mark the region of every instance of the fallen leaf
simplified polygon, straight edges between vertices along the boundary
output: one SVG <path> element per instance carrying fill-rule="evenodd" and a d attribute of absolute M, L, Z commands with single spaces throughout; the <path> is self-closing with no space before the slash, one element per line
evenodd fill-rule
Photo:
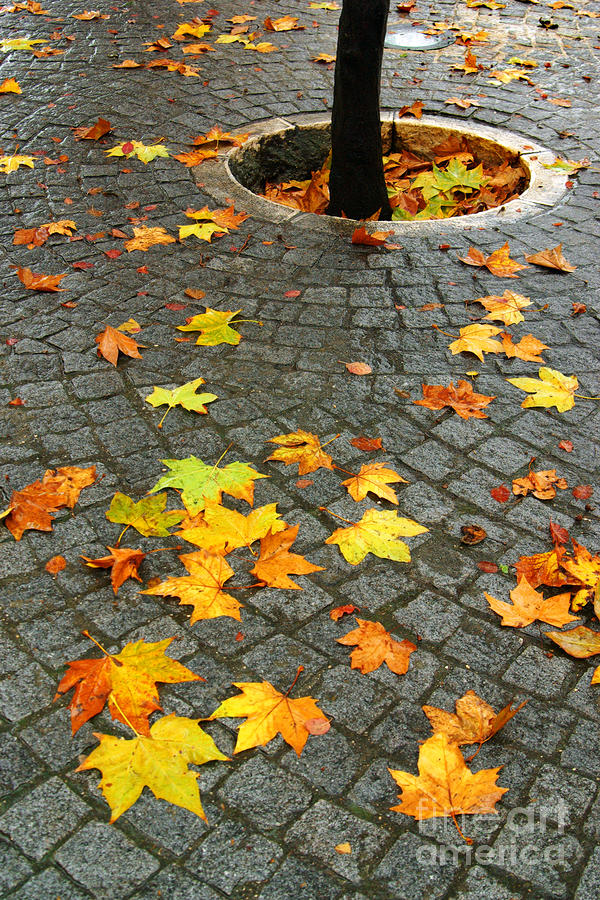
<path fill-rule="evenodd" d="M 572 490 L 572 494 L 575 499 L 587 499 L 592 496 L 594 491 L 592 486 L 588 484 L 589 485 L 581 485 L 577 486 Z"/>
<path fill-rule="evenodd" d="M 456 389 L 452 381 L 448 387 L 438 385 L 422 385 L 424 397 L 422 400 L 412 401 L 417 405 L 421 405 L 434 410 L 439 410 L 449 405 L 461 418 L 466 419 L 471 417 L 482 418 L 487 418 L 487 414 L 482 411 L 496 396 L 488 396 L 475 392 L 471 384 L 463 380 L 459 380 Z"/>
<path fill-rule="evenodd" d="M 569 440 L 561 440 L 558 445 L 558 447 L 566 452 L 572 452 L 574 447 L 573 443 Z"/>
<path fill-rule="evenodd" d="M 14 266 L 19 279 L 27 289 L 42 292 L 56 292 L 66 290 L 58 286 L 60 282 L 68 273 L 53 276 L 33 273 L 31 269 Z"/>
<path fill-rule="evenodd" d="M 9 77 L 4 80 L 0 85 L 0 93 L 6 93 L 10 92 L 19 94 L 23 93 L 18 83 L 15 78 Z"/>
<path fill-rule="evenodd" d="M 185 325 L 176 327 L 181 331 L 199 331 L 200 334 L 196 341 L 196 345 L 207 346 L 215 346 L 225 343 L 235 346 L 241 342 L 241 334 L 231 326 L 236 323 L 235 318 L 241 311 L 241 309 L 224 311 L 216 310 L 206 307 L 206 312 L 190 318 Z"/>
<path fill-rule="evenodd" d="M 207 503 L 205 509 L 190 521 L 183 520 L 177 536 L 211 553 L 225 555 L 240 547 L 250 547 L 252 543 L 265 537 L 270 531 L 274 534 L 287 528 L 287 524 L 281 519 L 274 502 L 254 509 L 246 516 L 235 510 L 213 503 Z"/>
<path fill-rule="evenodd" d="M 45 565 L 45 570 L 51 574 L 55 575 L 66 568 L 67 562 L 63 555 L 58 555 L 51 558 Z"/>
<path fill-rule="evenodd" d="M 571 622 L 576 621 L 578 617 L 572 616 L 569 611 L 571 593 L 563 593 L 544 600 L 542 593 L 535 590 L 524 576 L 518 576 L 518 586 L 510 592 L 511 604 L 497 600 L 486 592 L 485 596 L 491 609 L 502 617 L 501 624 L 505 626 L 523 627 L 539 620 L 560 628 Z"/>
<path fill-rule="evenodd" d="M 349 527 L 336 529 L 326 540 L 325 544 L 337 544 L 346 561 L 353 565 L 360 563 L 368 553 L 384 559 L 390 559 L 400 562 L 410 562 L 410 549 L 405 542 L 398 540 L 399 536 L 414 536 L 428 531 L 427 528 L 410 519 L 399 517 L 395 510 L 386 510 L 368 509 L 358 523 L 350 523 Z"/>
<path fill-rule="evenodd" d="M 600 653 L 600 632 L 594 631 L 583 626 L 578 626 L 566 632 L 545 632 L 545 635 L 564 650 L 570 655 L 576 658 L 586 658 Z M 598 666 L 593 673 L 591 684 L 596 684 L 600 683 L 600 666 Z"/>
<path fill-rule="evenodd" d="M 185 295 L 195 300 L 202 300 L 205 296 L 205 291 L 198 289 L 191 289 L 189 288 L 184 291 Z M 180 305 L 180 308 L 185 308 L 185 305 Z M 172 306 L 168 308 L 173 308 Z"/>
<path fill-rule="evenodd" d="M 407 115 L 411 115 L 418 119 L 422 117 L 423 107 L 424 105 L 422 101 L 415 101 L 409 106 L 403 106 L 399 109 L 397 114 L 399 118 Z"/>
<path fill-rule="evenodd" d="M 487 532 L 480 525 L 467 525 L 465 526 L 461 526 L 461 543 L 468 545 L 474 545 L 479 543 L 487 537 Z"/>
<path fill-rule="evenodd" d="M 0 171 L 6 174 L 18 170 L 22 165 L 30 168 L 34 168 L 35 161 L 32 156 L 15 154 L 8 156 L 6 155 L 0 156 Z"/>
<path fill-rule="evenodd" d="M 298 24 L 298 18 L 287 15 L 274 20 L 268 17 L 264 20 L 264 26 L 265 30 L 270 31 L 277 32 L 295 30 L 302 30 L 306 27 Z"/>
<path fill-rule="evenodd" d="M 289 697 L 289 691 L 285 694 L 280 693 L 269 683 L 264 681 L 260 683 L 233 683 L 242 693 L 226 700 L 212 714 L 209 719 L 224 717 L 246 718 L 245 722 L 240 725 L 234 754 L 258 746 L 264 746 L 278 734 L 300 755 L 306 743 L 309 733 L 305 723 L 313 718 L 322 719 L 326 718 L 312 697 L 293 699 Z"/>
<path fill-rule="evenodd" d="M 84 556 L 80 556 L 90 568 L 106 568 L 111 569 L 111 582 L 115 596 L 120 586 L 127 580 L 131 578 L 141 581 L 138 570 L 147 553 L 138 549 L 114 547 L 107 546 L 110 555 L 94 559 Z"/>
<path fill-rule="evenodd" d="M 358 612 L 361 610 L 353 604 L 345 604 L 347 605 L 342 605 L 335 608 L 330 612 L 330 618 L 334 621 L 338 621 L 344 616 L 353 614 L 354 612 Z"/>
<path fill-rule="evenodd" d="M 164 228 L 160 226 L 156 227 L 149 227 L 142 225 L 138 227 L 133 227 L 134 237 L 125 242 L 125 249 L 129 252 L 136 250 L 146 251 L 151 247 L 157 245 L 165 245 L 176 242 L 176 238 L 168 234 Z"/>
<path fill-rule="evenodd" d="M 336 57 L 337 56 L 322 52 L 317 55 L 318 56 L 311 57 L 311 61 L 328 65 L 332 64 L 336 61 Z"/>
<path fill-rule="evenodd" d="M 508 789 L 496 786 L 496 779 L 501 768 L 487 769 L 474 773 L 469 770 L 457 745 L 450 742 L 446 734 L 436 733 L 419 747 L 418 777 L 406 772 L 389 769 L 390 773 L 401 789 L 400 804 L 390 809 L 413 817 L 419 821 L 431 818 L 450 817 L 456 822 L 456 815 L 496 813 L 495 805 Z"/>
<path fill-rule="evenodd" d="M 526 496 L 530 492 L 540 500 L 546 500 L 553 499 L 556 495 L 556 488 L 563 490 L 568 488 L 567 483 L 565 479 L 556 475 L 556 470 L 547 470 L 535 472 L 531 469 L 526 477 L 513 480 L 512 485 L 513 494 L 519 496 Z"/>
<path fill-rule="evenodd" d="M 351 854 L 352 851 L 350 843 L 344 842 L 335 846 L 335 850 L 338 854 L 345 855 Z"/>
<path fill-rule="evenodd" d="M 526 335 L 516 344 L 514 343 L 511 335 L 506 332 L 501 333 L 502 343 L 502 349 L 508 358 L 516 357 L 522 360 L 540 363 L 544 363 L 543 357 L 539 355 L 542 351 L 550 348 L 530 334 Z"/>
<path fill-rule="evenodd" d="M 574 394 L 578 387 L 578 380 L 576 376 L 567 376 L 556 370 L 547 367 L 543 367 L 538 370 L 539 379 L 527 377 L 508 379 L 506 380 L 518 388 L 531 394 L 521 404 L 521 408 L 542 407 L 548 407 L 555 406 L 559 412 L 565 412 L 574 406 Z"/>
<path fill-rule="evenodd" d="M 578 302 L 572 302 L 572 311 L 571 316 L 573 317 L 585 313 L 587 310 L 586 304 Z"/>
<path fill-rule="evenodd" d="M 483 305 L 489 313 L 483 318 L 495 321 L 500 321 L 507 325 L 512 325 L 525 320 L 520 310 L 531 305 L 530 298 L 511 291 L 507 289 L 502 296 L 494 295 L 478 298 L 474 301 Z"/>
<path fill-rule="evenodd" d="M 223 587 L 225 583 L 235 573 L 223 557 L 210 553 L 205 550 L 198 550 L 178 557 L 190 574 L 180 577 L 171 577 L 164 581 L 139 593 L 155 596 L 163 596 L 178 597 L 180 605 L 191 605 L 193 609 L 190 620 L 190 626 L 197 621 L 225 616 L 241 621 L 240 610 L 242 605 L 232 596 L 224 592 Z"/>
<path fill-rule="evenodd" d="M 381 623 L 360 619 L 357 616 L 356 621 L 359 627 L 340 638 L 336 639 L 338 643 L 349 646 L 356 645 L 356 649 L 351 652 L 351 668 L 358 669 L 361 673 L 366 674 L 377 669 L 385 662 L 389 669 L 396 674 L 400 675 L 405 674 L 408 669 L 410 655 L 417 649 L 416 645 L 407 640 L 396 641 L 384 627 Z"/>
<path fill-rule="evenodd" d="M 564 528 L 551 520 L 549 523 L 549 528 L 551 539 L 554 544 L 565 544 L 569 542 L 570 538 L 568 531 Z"/>
<path fill-rule="evenodd" d="M 175 638 L 171 637 L 155 643 L 148 643 L 143 640 L 128 643 L 117 655 L 106 653 L 100 658 L 78 660 L 68 663 L 69 669 L 59 683 L 55 699 L 75 687 L 70 705 L 72 733 L 76 733 L 81 726 L 91 718 L 102 711 L 107 701 L 111 717 L 146 735 L 150 734 L 149 717 L 153 712 L 162 708 L 158 702 L 158 691 L 155 682 L 174 683 L 205 680 L 175 660 L 165 656 L 166 649 Z"/>
<path fill-rule="evenodd" d="M 135 156 L 141 161 L 146 164 L 158 157 L 170 157 L 168 149 L 159 143 L 151 145 L 146 145 L 141 142 L 135 141 L 125 141 L 108 150 L 104 151 L 107 156 L 112 157 L 124 157 L 128 159 Z M 149 68 L 154 64 L 150 63 L 147 67 Z"/>
<path fill-rule="evenodd" d="M 475 55 L 470 50 L 465 53 L 464 62 L 460 64 L 454 64 L 450 67 L 454 70 L 461 71 L 465 74 L 477 73 L 477 72 L 484 67 L 478 63 Z"/>
<path fill-rule="evenodd" d="M 368 364 L 361 362 L 343 362 L 348 372 L 355 375 L 366 375 L 372 373 L 372 368 Z"/>
<path fill-rule="evenodd" d="M 358 474 L 342 482 L 350 495 L 358 503 L 370 492 L 397 505 L 398 501 L 395 491 L 386 486 L 393 483 L 410 483 L 393 470 L 385 467 L 384 463 L 376 462 L 363 465 Z"/>
<path fill-rule="evenodd" d="M 494 574 L 498 572 L 499 568 L 497 564 L 489 561 L 477 561 L 477 567 L 482 571 L 489 574 Z"/>
<path fill-rule="evenodd" d="M 98 355 L 103 357 L 116 367 L 119 351 L 132 358 L 142 359 L 141 355 L 138 350 L 138 345 L 135 340 L 120 332 L 112 326 L 106 326 L 105 330 L 96 336 L 95 340 L 98 345 L 97 351 Z"/>
<path fill-rule="evenodd" d="M 516 272 L 528 267 L 520 264 L 509 258 L 509 246 L 507 241 L 503 246 L 486 257 L 481 251 L 473 247 L 470 247 L 466 257 L 458 257 L 458 259 L 469 265 L 479 267 L 486 267 L 494 275 L 498 277 L 506 277 L 517 278 Z"/>
<path fill-rule="evenodd" d="M 300 429 L 295 432 L 277 436 L 268 441 L 281 445 L 266 461 L 281 461 L 288 465 L 298 462 L 298 475 L 310 474 L 320 468 L 333 469 L 331 456 L 323 451 L 319 436 Z"/>
<path fill-rule="evenodd" d="M 299 527 L 298 525 L 275 534 L 271 530 L 261 541 L 260 557 L 250 571 L 260 580 L 270 587 L 301 590 L 301 587 L 288 577 L 289 574 L 304 575 L 323 570 L 323 567 L 312 564 L 301 555 L 289 552 L 290 547 L 296 539 Z"/>
<path fill-rule="evenodd" d="M 100 117 L 92 126 L 82 126 L 72 129 L 76 140 L 88 139 L 91 140 L 98 140 L 111 131 L 112 127 L 109 121 Z"/>
<path fill-rule="evenodd" d="M 540 266 L 569 273 L 575 271 L 577 267 L 570 264 L 564 257 L 562 253 L 562 243 L 551 249 L 546 249 L 530 256 L 524 255 L 527 262 Z"/>
<path fill-rule="evenodd" d="M 98 768 L 102 773 L 100 787 L 111 809 L 111 824 L 138 799 L 144 787 L 148 787 L 156 797 L 186 809 L 206 820 L 201 803 L 197 780 L 198 772 L 188 770 L 188 764 L 200 765 L 212 760 L 224 760 L 228 758 L 219 751 L 212 738 L 199 727 L 199 721 L 171 714 L 152 724 L 149 736 L 139 735 L 130 740 L 96 733 L 100 744 L 79 766 L 76 771 Z"/>
<path fill-rule="evenodd" d="M 217 395 L 210 393 L 196 394 L 197 389 L 205 382 L 203 378 L 198 378 L 172 390 L 158 387 L 154 387 L 153 392 L 144 399 L 155 408 L 167 404 L 167 410 L 157 427 L 161 428 L 165 417 L 170 410 L 178 405 L 189 411 L 194 411 L 200 414 L 207 414 L 206 404 L 218 399 Z"/>
<path fill-rule="evenodd" d="M 507 502 L 510 497 L 510 492 L 507 486 L 502 484 L 490 490 L 490 494 L 497 502 L 502 503 Z"/>
<path fill-rule="evenodd" d="M 192 455 L 184 459 L 165 459 L 161 460 L 171 471 L 162 476 L 149 493 L 154 493 L 165 488 L 171 488 L 181 492 L 181 498 L 187 510 L 193 514 L 200 512 L 209 503 L 220 504 L 223 492 L 235 498 L 244 500 L 251 506 L 253 505 L 254 481 L 268 476 L 259 473 L 250 465 L 238 461 L 230 463 L 222 467 L 206 464 L 198 458 Z"/>
<path fill-rule="evenodd" d="M 460 337 L 451 343 L 448 348 L 453 355 L 462 352 L 471 352 L 483 362 L 485 352 L 497 353 L 502 352 L 502 346 L 499 340 L 493 340 L 494 336 L 501 333 L 501 329 L 491 325 L 485 325 L 477 323 L 461 328 L 459 333 Z"/>
<path fill-rule="evenodd" d="M 499 732 L 516 713 L 526 705 L 527 701 L 522 702 L 519 706 L 513 708 L 512 702 L 506 705 L 497 715 L 491 706 L 476 694 L 473 690 L 468 690 L 464 696 L 455 701 L 456 714 L 431 706 L 422 706 L 423 711 L 431 723 L 434 734 L 442 733 L 446 735 L 450 743 L 458 745 L 478 743 L 480 746 Z"/>
<path fill-rule="evenodd" d="M 356 228 L 352 235 L 352 243 L 373 246 L 379 246 L 384 245 L 389 237 L 393 234 L 393 230 L 368 232 L 367 231 L 364 225 L 363 225 Z"/>
<path fill-rule="evenodd" d="M 364 452 L 371 452 L 377 450 L 384 450 L 382 444 L 382 440 L 380 437 L 376 438 L 367 438 L 362 436 L 350 440 L 351 445 Z"/>
<path fill-rule="evenodd" d="M 41 481 L 37 480 L 18 491 L 13 492 L 9 503 L 10 511 L 4 521 L 15 540 L 20 540 L 25 530 L 52 531 L 53 518 L 50 514 L 66 507 L 72 509 L 77 501 L 82 489 L 94 483 L 96 479 L 96 467 L 83 468 L 71 466 L 46 471 Z"/>
<path fill-rule="evenodd" d="M 577 585 L 577 591 L 572 601 L 572 607 L 574 611 L 579 610 L 589 602 L 593 600 L 595 613 L 597 618 L 600 612 L 600 556 L 594 556 L 583 546 L 572 540 L 573 550 L 573 556 L 562 555 L 560 561 L 561 568 L 566 574 L 566 583 Z"/>
<path fill-rule="evenodd" d="M 133 527 L 144 536 L 159 536 L 166 537 L 170 535 L 169 528 L 179 523 L 185 514 L 182 510 L 170 511 L 165 511 L 167 497 L 166 493 L 153 497 L 146 497 L 137 502 L 120 492 L 116 492 L 112 499 L 110 507 L 106 514 L 106 518 L 111 522 Z"/>

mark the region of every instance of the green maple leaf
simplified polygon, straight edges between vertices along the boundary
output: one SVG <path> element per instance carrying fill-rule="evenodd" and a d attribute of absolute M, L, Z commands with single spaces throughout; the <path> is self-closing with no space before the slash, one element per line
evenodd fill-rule
<path fill-rule="evenodd" d="M 420 173 L 411 184 L 411 189 L 421 189 L 424 198 L 427 202 L 439 194 L 447 194 L 459 190 L 463 192 L 477 190 L 488 180 L 483 174 L 482 164 L 470 171 L 459 159 L 452 158 L 445 170 L 433 165 L 433 171 Z"/>
<path fill-rule="evenodd" d="M 196 390 L 199 386 L 205 383 L 203 378 L 198 378 L 173 390 L 166 389 L 158 387 L 154 387 L 153 393 L 144 399 L 155 408 L 165 404 L 169 407 L 158 425 L 159 429 L 168 413 L 175 405 L 181 405 L 184 409 L 202 414 L 207 414 L 206 404 L 218 399 L 216 395 L 209 393 L 196 394 Z"/>
<path fill-rule="evenodd" d="M 0 51 L 5 52 L 9 52 L 13 50 L 31 50 L 33 45 L 45 43 L 45 41 L 40 39 L 33 40 L 24 38 L 15 38 L 17 39 L 0 40 Z"/>
<path fill-rule="evenodd" d="M 398 536 L 412 536 L 426 532 L 427 528 L 412 520 L 398 516 L 395 510 L 379 510 L 371 508 L 367 510 L 359 522 L 351 524 L 350 527 L 337 529 L 324 543 L 337 544 L 343 556 L 350 564 L 355 565 L 362 561 L 369 552 L 381 558 L 390 559 L 400 562 L 409 562 L 411 557 L 408 545 L 402 541 L 398 540 Z"/>
<path fill-rule="evenodd" d="M 166 459 L 161 461 L 172 471 L 161 477 L 150 493 L 167 488 L 180 489 L 183 502 L 187 510 L 194 514 L 205 508 L 207 502 L 220 503 L 223 491 L 238 499 L 243 499 L 253 506 L 254 480 L 267 477 L 246 463 L 234 462 L 222 467 L 208 465 L 193 455 L 182 460 Z"/>
<path fill-rule="evenodd" d="M 228 228 L 210 221 L 203 221 L 192 224 L 179 227 L 179 240 L 181 241 L 190 236 L 194 235 L 200 240 L 211 242 L 211 238 L 215 234 L 223 235 L 229 232 Z"/>
<path fill-rule="evenodd" d="M 206 312 L 192 317 L 188 323 L 182 326 L 178 326 L 178 330 L 185 331 L 200 331 L 201 333 L 196 342 L 197 345 L 214 346 L 224 343 L 235 345 L 239 344 L 242 335 L 231 327 L 231 323 L 241 310 L 231 311 L 219 311 L 206 307 Z"/>
<path fill-rule="evenodd" d="M 186 514 L 182 511 L 165 511 L 167 497 L 166 493 L 153 497 L 147 497 L 137 502 L 120 492 L 116 492 L 112 499 L 110 507 L 106 514 L 107 519 L 112 522 L 134 527 L 142 536 L 170 536 L 168 529 L 181 521 Z"/>

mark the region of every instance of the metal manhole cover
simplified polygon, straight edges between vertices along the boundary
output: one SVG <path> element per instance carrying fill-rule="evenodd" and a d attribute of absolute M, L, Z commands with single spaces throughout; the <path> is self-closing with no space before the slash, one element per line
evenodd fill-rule
<path fill-rule="evenodd" d="M 429 35 L 423 32 L 413 28 L 406 28 L 402 29 L 396 29 L 388 32 L 383 46 L 390 49 L 420 51 L 433 50 L 445 47 L 455 42 L 455 38 L 452 34 L 446 33 L 435 35 Z"/>

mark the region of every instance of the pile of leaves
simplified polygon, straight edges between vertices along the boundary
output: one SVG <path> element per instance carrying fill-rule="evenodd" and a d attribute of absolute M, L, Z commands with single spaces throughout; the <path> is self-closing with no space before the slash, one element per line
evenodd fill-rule
<path fill-rule="evenodd" d="M 404 148 L 383 157 L 384 173 L 394 220 L 442 219 L 481 212 L 501 205 L 519 196 L 528 183 L 528 176 L 518 157 L 508 158 L 498 164 L 487 163 L 481 160 L 466 138 L 453 135 L 434 148 L 430 155 L 418 154 Z M 330 154 L 321 168 L 305 180 L 291 180 L 279 184 L 266 182 L 263 195 L 268 199 L 303 211 L 324 214 L 329 201 Z"/>

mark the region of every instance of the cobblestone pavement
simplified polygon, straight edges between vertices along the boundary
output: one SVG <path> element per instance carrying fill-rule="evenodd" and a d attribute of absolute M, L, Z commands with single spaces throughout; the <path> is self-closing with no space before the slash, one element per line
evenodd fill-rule
<path fill-rule="evenodd" d="M 200 79 L 159 70 L 111 68 L 121 60 L 157 58 L 142 46 L 208 10 L 172 2 L 99 4 L 107 19 L 71 19 L 85 8 L 68 0 L 48 0 L 49 15 L 2 12 L 2 38 L 41 38 L 65 53 L 37 59 L 24 50 L 3 55 L 0 79 L 16 76 L 24 93 L 0 95 L 3 152 L 41 153 L 32 169 L 0 176 L 2 207 L 1 387 L 4 499 L 52 467 L 96 464 L 103 478 L 83 492 L 73 514 L 58 514 L 52 534 L 31 531 L 17 544 L 6 531 L 0 555 L 1 598 L 0 717 L 0 894 L 21 900 L 125 897 L 212 900 L 482 898 L 597 897 L 600 874 L 599 703 L 587 663 L 555 653 L 539 628 L 503 629 L 483 598 L 484 589 L 506 598 L 515 576 L 482 574 L 477 560 L 512 565 L 521 554 L 546 551 L 551 517 L 592 550 L 598 549 L 599 524 L 595 508 L 564 490 L 548 505 L 532 497 L 500 505 L 489 489 L 526 473 L 529 459 L 566 477 L 570 487 L 594 482 L 598 465 L 600 408 L 581 400 L 568 413 L 520 408 L 523 395 L 505 381 L 506 375 L 535 374 L 535 364 L 488 357 L 483 365 L 451 355 L 432 323 L 452 332 L 471 321 L 464 300 L 512 288 L 533 298 L 524 326 L 549 345 L 548 365 L 579 377 L 582 394 L 599 395 L 598 168 L 583 169 L 559 205 L 520 223 L 495 229 L 407 238 L 401 250 L 358 247 L 336 234 L 249 218 L 238 231 L 209 245 L 191 240 L 109 258 L 105 251 L 124 247 L 111 228 L 131 233 L 131 215 L 176 234 L 187 206 L 216 205 L 179 162 L 108 159 L 102 151 L 121 140 L 162 138 L 173 149 L 218 123 L 227 131 L 273 116 L 326 111 L 334 73 L 309 61 L 318 52 L 335 53 L 337 13 L 290 1 L 221 2 L 209 42 L 233 14 L 298 15 L 306 30 L 266 36 L 280 49 L 264 55 L 226 44 L 199 59 Z M 204 717 L 234 691 L 230 682 L 267 679 L 284 691 L 304 664 L 296 696 L 312 694 L 333 723 L 328 735 L 310 738 L 300 759 L 281 741 L 202 768 L 199 780 L 209 823 L 145 794 L 114 826 L 98 786 L 99 771 L 74 774 L 79 758 L 96 744 L 91 732 L 126 733 L 104 713 L 71 738 L 65 702 L 52 701 L 65 661 L 92 655 L 85 628 L 113 652 L 131 640 L 178 636 L 170 651 L 208 681 L 160 688 L 165 711 Z M 257 483 L 256 503 L 275 502 L 289 524 L 300 523 L 299 549 L 325 570 L 300 580 L 304 591 L 249 591 L 240 624 L 226 617 L 189 625 L 188 608 L 140 593 L 131 580 L 114 597 L 105 572 L 82 567 L 79 555 L 100 556 L 119 533 L 104 515 L 115 489 L 140 499 L 162 473 L 161 459 L 194 455 L 213 463 L 229 445 L 228 459 L 243 459 L 271 477 Z M 449 72 L 465 51 L 457 45 L 434 54 L 385 53 L 383 107 L 392 110 L 421 98 L 427 111 L 512 129 L 568 158 L 598 160 L 597 71 L 593 55 L 600 25 L 595 18 L 512 0 L 496 11 L 422 2 L 413 17 L 490 31 L 491 42 L 474 49 L 480 62 L 504 69 L 511 55 L 536 59 L 532 86 L 518 81 L 494 87 L 484 71 L 474 78 Z M 422 703 L 448 708 L 470 687 L 498 708 L 514 697 L 530 702 L 474 760 L 473 769 L 503 765 L 498 782 L 509 789 L 494 816 L 476 816 L 464 823 L 474 845 L 461 842 L 450 820 L 416 821 L 390 810 L 398 795 L 385 767 L 417 772 L 418 742 L 430 734 Z M 266 462 L 268 438 L 298 428 L 333 438 L 336 464 L 352 470 L 368 459 L 384 460 L 411 482 L 400 489 L 400 511 L 431 529 L 411 542 L 410 566 L 370 557 L 354 568 L 325 539 L 336 525 L 320 505 L 356 520 L 372 502 L 352 503 L 334 473 L 319 469 L 302 489 L 292 468 Z M 404 678 L 382 669 L 365 676 L 350 669 L 347 649 L 333 640 L 349 629 L 330 620 L 329 610 L 347 601 L 419 647 Z M 237 310 L 264 325 L 245 324 L 239 347 L 204 348 L 175 341 L 175 326 L 205 307 L 183 294 L 186 288 L 203 289 L 210 307 Z M 559 243 L 578 270 L 568 276 L 531 266 L 510 283 L 456 261 L 472 244 L 491 252 L 507 239 L 514 258 Z M 497 395 L 484 421 L 416 407 L 421 382 L 446 384 L 475 368 L 477 391 Z M 176 386 L 202 375 L 218 399 L 203 418 L 175 409 L 158 431 L 158 413 L 143 402 L 153 385 Z M 95 355 L 95 334 L 132 316 L 142 324 L 142 360 L 121 359 L 116 369 Z M 52 237 L 42 249 L 12 245 L 13 232 L 54 219 L 75 219 L 79 234 L 105 233 L 92 241 Z M 50 274 L 68 272 L 61 295 L 27 292 L 13 274 L 15 264 Z M 115 132 L 103 143 L 74 140 L 71 129 L 99 117 L 109 118 Z M 143 579 L 179 572 L 171 553 L 147 557 Z M 474 522 L 488 530 L 487 541 L 471 549 L 459 543 L 461 525 Z M 208 724 L 223 752 L 232 752 L 236 721 Z M 366 456 L 348 442 L 358 435 L 381 436 L 386 453 Z M 339 360 L 368 362 L 374 374 L 361 378 L 348 374 Z M 462 92 L 481 104 L 463 112 L 443 102 Z M 56 553 L 66 556 L 67 568 L 54 578 L 43 567 Z M 143 550 L 178 541 L 139 538 Z M 572 317 L 572 302 L 586 303 L 587 313 Z M 571 107 L 554 106 L 544 96 L 571 100 Z M 557 30 L 539 27 L 540 16 L 558 23 Z M 350 842 L 351 855 L 334 852 L 341 842 Z M 43 165 L 64 153 L 68 163 Z"/>

